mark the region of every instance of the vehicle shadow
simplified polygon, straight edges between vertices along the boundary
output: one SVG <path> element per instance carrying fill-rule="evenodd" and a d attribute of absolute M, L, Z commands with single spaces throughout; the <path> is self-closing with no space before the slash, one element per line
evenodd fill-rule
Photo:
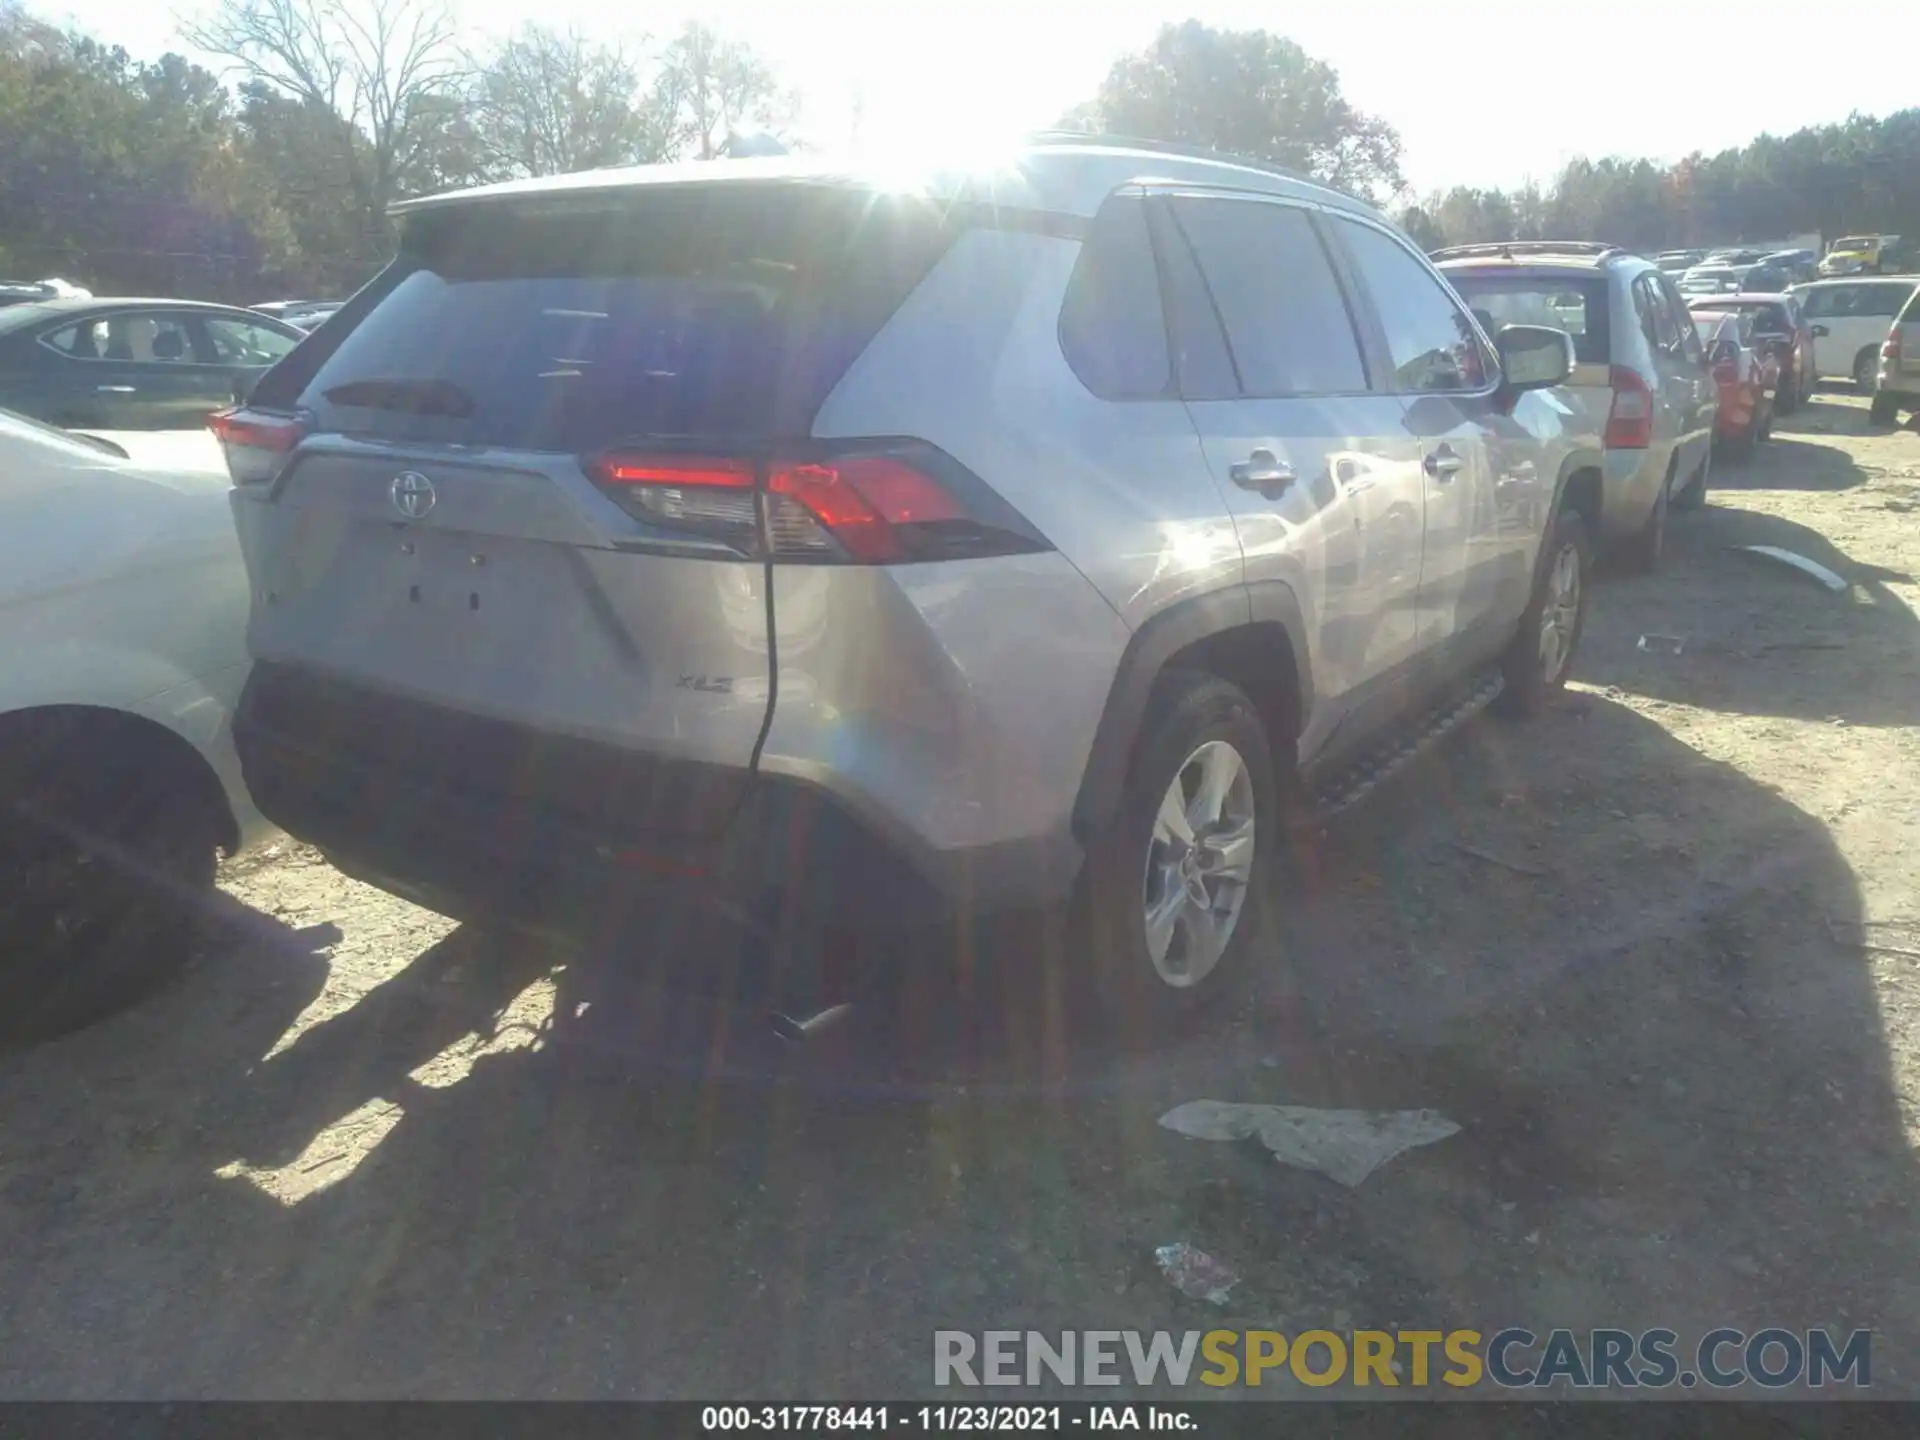
<path fill-rule="evenodd" d="M 1817 531 L 1772 513 L 1710 504 L 1702 513 L 1676 517 L 1668 532 L 1664 572 L 1657 583 L 1610 586 L 1597 604 L 1607 623 L 1592 627 L 1583 642 L 1577 674 L 1586 683 L 1711 711 L 1899 727 L 1920 719 L 1920 622 L 1888 584 L 1911 582 L 1907 572 L 1856 562 Z M 1835 572 L 1850 588 L 1838 595 L 1797 571 L 1738 548 L 1762 544 L 1797 553 Z"/>
<path fill-rule="evenodd" d="M 10 1065 L 0 1099 L 5 1221 L 19 1242 L 0 1249 L 0 1392 L 12 1396 L 334 1397 L 435 1396 L 893 1397 L 930 1394 L 934 1328 L 1478 1327 L 1872 1325 L 1876 1392 L 1902 1394 L 1902 1356 L 1920 1336 L 1920 1260 L 1910 1216 L 1916 1189 L 1873 969 L 1826 928 L 1864 918 L 1856 879 L 1823 824 L 1734 766 L 1705 758 L 1649 718 L 1599 696 L 1577 696 L 1533 726 L 1478 725 L 1345 821 L 1301 840 L 1246 1000 L 1146 1053 L 1080 1052 L 1047 1014 L 1086 997 L 1054 983 L 1079 957 L 1045 929 L 951 935 L 917 956 L 907 983 L 796 1055 L 770 1051 L 740 992 L 653 990 L 645 977 L 707 958 L 729 977 L 736 937 L 668 924 L 630 954 L 580 959 L 456 930 L 387 980 L 268 1051 L 312 977 L 280 994 L 259 951 L 208 965 L 217 983 Z M 1183 1141 L 1153 1123 L 1173 1103 L 1198 1097 L 1314 1105 L 1437 1108 L 1464 1128 L 1349 1190 L 1248 1148 Z M 1243 1277 L 1220 1311 L 1183 1299 L 1154 1270 L 1153 1249 L 1180 1239 L 1213 1253 Z M 75 1194 L 47 1195 L 35 1176 L 69 1174 Z"/>

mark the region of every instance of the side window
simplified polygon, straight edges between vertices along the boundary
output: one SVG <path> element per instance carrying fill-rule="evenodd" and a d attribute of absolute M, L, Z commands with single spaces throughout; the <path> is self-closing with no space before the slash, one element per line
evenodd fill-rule
<path fill-rule="evenodd" d="M 291 350 L 296 342 L 266 327 L 222 317 L 206 317 L 201 321 L 212 355 L 211 363 L 244 366 L 266 366 L 276 361 Z"/>
<path fill-rule="evenodd" d="M 1908 292 L 1904 286 L 1880 284 L 1860 287 L 1864 293 L 1859 313 L 1867 316 L 1892 318 L 1899 310 Z"/>
<path fill-rule="evenodd" d="M 1637 321 L 1648 346 L 1657 350 L 1660 344 L 1655 321 L 1657 309 L 1651 288 L 1646 279 L 1642 277 L 1633 282 L 1630 291 Z"/>
<path fill-rule="evenodd" d="M 1803 316 L 1809 320 L 1819 319 L 1831 314 L 1831 298 L 1832 292 L 1830 288 L 1816 288 L 1806 292 L 1802 309 Z"/>
<path fill-rule="evenodd" d="M 1677 352 L 1695 363 L 1704 362 L 1704 350 L 1691 319 L 1689 309 L 1674 283 L 1665 275 L 1657 274 L 1650 276 L 1672 317 L 1678 340 Z"/>
<path fill-rule="evenodd" d="M 1830 298 L 1827 313 L 1835 317 L 1850 317 L 1858 312 L 1861 287 L 1853 285 L 1835 287 L 1829 292 Z"/>
<path fill-rule="evenodd" d="M 1242 390 L 1250 397 L 1365 392 L 1368 379 L 1353 326 L 1336 275 L 1305 209 L 1266 201 L 1182 197 L 1173 201 L 1170 209 L 1197 262 L 1211 301 L 1225 332 Z"/>
<path fill-rule="evenodd" d="M 57 329 L 41 336 L 39 342 L 63 355 L 78 359 L 96 359 L 101 357 L 104 347 L 106 327 L 104 322 L 85 322 Z"/>
<path fill-rule="evenodd" d="M 188 316 L 159 312 L 137 312 L 111 315 L 93 325 L 93 339 L 99 358 L 111 361 L 141 363 L 193 363 L 194 357 Z"/>
<path fill-rule="evenodd" d="M 1652 323 L 1653 341 L 1657 349 L 1667 353 L 1678 353 L 1681 348 L 1679 323 L 1658 286 L 1650 275 L 1643 275 L 1637 284 L 1645 288 L 1648 315 Z"/>
<path fill-rule="evenodd" d="M 1478 390 L 1488 382 L 1489 364 L 1473 324 L 1448 290 L 1397 241 L 1382 231 L 1354 222 L 1335 219 L 1336 231 L 1343 237 L 1378 314 L 1394 368 L 1393 388 L 1402 392 Z"/>

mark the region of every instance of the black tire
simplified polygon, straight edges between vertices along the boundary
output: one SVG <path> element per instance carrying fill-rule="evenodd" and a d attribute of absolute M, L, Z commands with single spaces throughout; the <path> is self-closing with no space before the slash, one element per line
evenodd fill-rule
<path fill-rule="evenodd" d="M 1853 369 L 1853 376 L 1856 390 L 1863 394 L 1874 395 L 1877 389 L 1879 354 L 1877 347 L 1868 347 L 1860 352 L 1856 357 Z"/>
<path fill-rule="evenodd" d="M 1576 511 L 1562 508 L 1543 543 L 1532 594 L 1517 633 L 1501 661 L 1505 686 L 1496 708 L 1513 717 L 1528 717 L 1541 713 L 1564 688 L 1574 662 L 1591 598 L 1592 547 L 1583 518 Z M 1570 627 L 1555 665 L 1548 667 L 1542 628 L 1558 567 L 1570 550 L 1578 581 Z"/>
<path fill-rule="evenodd" d="M 1073 972 L 1086 992 L 1075 1016 L 1104 1039 L 1131 1046 L 1160 1037 L 1240 989 L 1253 976 L 1270 905 L 1270 893 L 1285 837 L 1266 728 L 1251 701 L 1238 687 L 1214 675 L 1193 671 L 1169 671 L 1161 680 L 1145 715 L 1119 812 L 1090 848 L 1075 906 L 1076 961 Z M 1254 850 L 1247 886 L 1230 937 L 1216 964 L 1195 983 L 1179 987 L 1163 978 L 1148 945 L 1146 907 L 1154 892 L 1149 865 L 1167 851 L 1153 836 L 1162 801 L 1177 780 L 1184 784 L 1196 774 L 1195 753 L 1214 742 L 1225 742 L 1244 765 L 1252 811 Z M 1170 942 L 1164 965 L 1178 969 Z"/>
<path fill-rule="evenodd" d="M 1650 513 L 1640 529 L 1616 548 L 1616 556 L 1621 568 L 1631 573 L 1645 575 L 1657 572 L 1664 552 L 1664 540 L 1675 475 L 1671 464 Z"/>
<path fill-rule="evenodd" d="M 21 754 L 10 755 L 0 816 L 0 1044 L 49 1038 L 84 1026 L 142 998 L 184 965 L 190 955 L 198 919 L 194 900 L 213 886 L 218 830 L 213 817 L 177 775 L 142 766 L 140 753 L 117 757 L 93 747 L 77 754 L 73 735 L 34 736 Z"/>
<path fill-rule="evenodd" d="M 1703 507 L 1707 499 L 1713 452 L 1710 444 L 1706 455 L 1688 483 L 1672 496 L 1672 509 L 1676 511 L 1694 511 Z"/>
<path fill-rule="evenodd" d="M 1722 442 L 1722 454 L 1729 460 L 1739 463 L 1746 463 L 1752 459 L 1757 446 L 1758 416 L 1756 411 L 1745 431 L 1735 438 L 1728 438 Z"/>
<path fill-rule="evenodd" d="M 1870 422 L 1876 425 L 1893 425 L 1897 423 L 1899 411 L 1898 397 L 1881 391 L 1873 396 L 1870 406 Z"/>

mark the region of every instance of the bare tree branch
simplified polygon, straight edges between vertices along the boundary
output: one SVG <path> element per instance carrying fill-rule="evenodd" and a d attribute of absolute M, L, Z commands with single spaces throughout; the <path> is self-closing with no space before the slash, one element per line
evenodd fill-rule
<path fill-rule="evenodd" d="M 369 246 L 383 244 L 388 233 L 387 208 L 397 196 L 397 178 L 409 154 L 422 103 L 455 87 L 462 77 L 451 14 L 441 0 L 222 0 L 207 17 L 181 24 L 182 36 L 197 48 L 228 60 L 230 71 L 291 96 L 332 120 L 341 171 L 362 211 L 362 227 Z"/>

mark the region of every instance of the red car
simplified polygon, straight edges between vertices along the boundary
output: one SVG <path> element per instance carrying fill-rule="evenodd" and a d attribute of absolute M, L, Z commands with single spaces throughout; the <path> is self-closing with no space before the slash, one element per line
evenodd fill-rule
<path fill-rule="evenodd" d="M 1689 308 L 1719 312 L 1735 310 L 1752 314 L 1757 348 L 1772 352 L 1780 364 L 1775 407 L 1780 414 L 1791 413 L 1812 391 L 1817 372 L 1814 360 L 1814 337 L 1811 324 L 1802 313 L 1798 297 L 1788 293 L 1739 293 L 1731 295 L 1703 297 Z"/>
<path fill-rule="evenodd" d="M 1755 317 L 1752 311 L 1715 305 L 1693 307 L 1692 317 L 1718 387 L 1719 401 L 1715 439 L 1731 454 L 1742 457 L 1750 455 L 1758 443 L 1770 436 L 1780 371 L 1779 358 L 1755 336 Z"/>

